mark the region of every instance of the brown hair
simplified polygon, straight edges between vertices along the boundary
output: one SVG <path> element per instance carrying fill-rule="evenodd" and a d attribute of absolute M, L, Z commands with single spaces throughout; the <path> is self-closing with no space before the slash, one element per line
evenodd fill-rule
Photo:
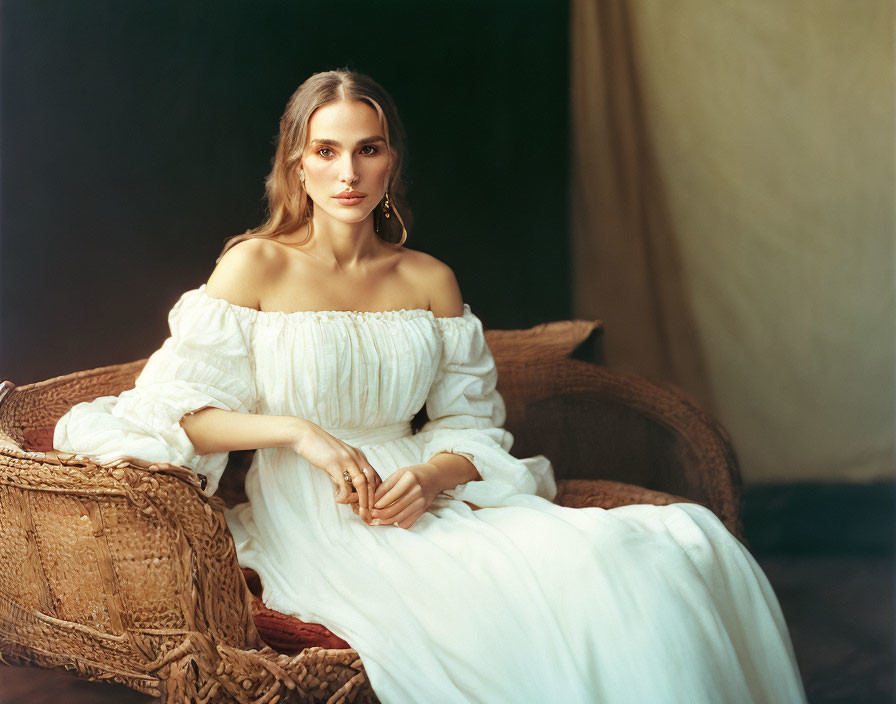
<path fill-rule="evenodd" d="M 387 188 L 391 209 L 397 217 L 383 218 L 383 200 L 374 209 L 374 227 L 379 237 L 388 242 L 403 244 L 407 237 L 406 220 L 409 226 L 413 219 L 406 203 L 406 189 L 403 172 L 406 146 L 406 137 L 393 100 L 380 85 L 369 76 L 346 69 L 338 69 L 312 74 L 291 96 L 279 123 L 279 134 L 272 169 L 266 179 L 267 220 L 261 225 L 229 238 L 216 261 L 220 260 L 226 251 L 240 241 L 257 237 L 271 237 L 295 231 L 308 222 L 313 213 L 313 204 L 298 177 L 298 166 L 307 143 L 309 118 L 319 107 L 342 100 L 367 102 L 378 113 L 388 148 L 395 149 L 395 155 Z"/>

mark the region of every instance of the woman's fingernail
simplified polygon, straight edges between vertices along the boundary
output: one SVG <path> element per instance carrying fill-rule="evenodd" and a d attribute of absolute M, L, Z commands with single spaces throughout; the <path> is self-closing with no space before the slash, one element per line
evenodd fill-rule
<path fill-rule="evenodd" d="M 371 525 L 381 525 L 381 523 L 380 519 L 374 519 L 371 523 Z"/>

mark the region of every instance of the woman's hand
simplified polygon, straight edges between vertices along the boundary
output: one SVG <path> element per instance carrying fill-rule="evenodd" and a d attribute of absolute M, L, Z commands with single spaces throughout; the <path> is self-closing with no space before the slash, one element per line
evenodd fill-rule
<path fill-rule="evenodd" d="M 433 464 L 423 463 L 398 469 L 380 484 L 374 495 L 374 503 L 381 508 L 374 508 L 372 513 L 373 519 L 372 525 L 382 525 L 394 524 L 401 528 L 409 528 L 428 510 L 435 498 L 442 489 L 439 468 Z"/>
<path fill-rule="evenodd" d="M 381 485 L 382 480 L 369 463 L 363 452 L 328 433 L 319 426 L 306 420 L 291 447 L 313 465 L 327 472 L 340 489 L 335 499 L 337 503 L 349 503 L 365 522 L 370 523 L 372 519 L 370 514 L 377 488 Z M 351 477 L 352 485 L 347 484 L 343 473 L 347 469 Z"/>
<path fill-rule="evenodd" d="M 166 462 L 150 461 L 131 456 L 122 456 L 111 462 L 100 466 L 115 468 L 131 465 L 142 468 L 165 470 L 173 468 L 183 469 L 192 473 L 193 470 L 187 467 Z"/>

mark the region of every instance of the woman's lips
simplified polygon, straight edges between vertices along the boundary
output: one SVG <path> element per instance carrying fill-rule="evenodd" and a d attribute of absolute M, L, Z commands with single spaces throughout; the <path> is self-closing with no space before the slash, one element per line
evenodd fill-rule
<path fill-rule="evenodd" d="M 349 206 L 356 205 L 362 202 L 366 196 L 362 195 L 355 195 L 351 196 L 336 196 L 335 199 L 340 203 L 344 205 Z"/>

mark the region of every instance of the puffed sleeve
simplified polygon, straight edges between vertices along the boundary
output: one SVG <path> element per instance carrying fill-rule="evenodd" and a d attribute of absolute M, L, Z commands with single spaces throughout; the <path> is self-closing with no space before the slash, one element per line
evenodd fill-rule
<path fill-rule="evenodd" d="M 166 462 L 188 467 L 207 478 L 206 495 L 214 494 L 227 462 L 228 452 L 198 455 L 180 423 L 184 415 L 209 407 L 252 413 L 256 403 L 256 389 L 249 343 L 252 320 L 243 316 L 229 302 L 206 295 L 203 287 L 185 292 L 170 311 L 168 318 L 171 334 L 149 358 L 132 388 L 116 396 L 105 396 L 77 404 L 59 419 L 55 427 L 53 445 L 56 450 L 84 455 L 100 464 L 107 464 L 128 455 L 144 460 Z"/>
<path fill-rule="evenodd" d="M 482 479 L 468 482 L 445 492 L 451 498 L 467 501 L 480 507 L 499 506 L 507 497 L 518 494 L 534 494 L 552 501 L 556 497 L 557 489 L 552 466 L 547 458 L 542 455 L 521 459 L 514 458 L 509 452 L 513 443 L 513 435 L 502 427 L 506 417 L 505 403 L 496 388 L 498 374 L 494 360 L 485 338 L 482 323 L 465 302 L 462 316 L 436 318 L 443 344 L 440 364 L 426 401 L 428 420 L 421 429 L 424 462 L 440 452 L 446 451 L 465 455 L 476 467 Z"/>

